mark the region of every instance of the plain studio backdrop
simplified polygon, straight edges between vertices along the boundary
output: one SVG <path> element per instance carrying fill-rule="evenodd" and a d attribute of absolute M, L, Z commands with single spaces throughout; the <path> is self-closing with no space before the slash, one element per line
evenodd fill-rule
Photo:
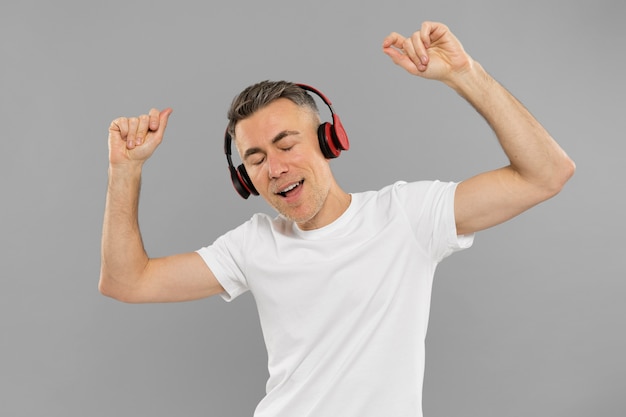
<path fill-rule="evenodd" d="M 426 416 L 623 416 L 626 412 L 626 335 L 624 213 L 626 86 L 624 79 L 626 3 L 620 0 L 568 1 L 337 1 L 73 1 L 6 1 L 0 7 L 0 193 L 0 416 L 251 416 L 267 379 L 266 356 L 253 298 L 248 294 L 229 304 L 216 298 L 177 304 L 127 305 L 98 294 L 101 228 L 107 179 L 107 127 L 114 117 L 144 113 L 153 107 L 174 109 L 164 142 L 145 167 L 139 220 L 149 255 L 158 256 L 198 249 L 258 211 L 274 212 L 259 198 L 242 201 L 230 184 L 222 144 L 228 104 L 241 89 L 263 79 L 284 79 L 314 85 L 331 99 L 351 138 L 352 149 L 331 163 L 340 184 L 350 192 L 377 189 L 396 180 L 440 179 L 457 181 L 507 163 L 491 131 L 471 107 L 443 84 L 412 77 L 381 53 L 382 40 L 392 30 L 410 36 L 425 19 L 446 22 L 472 56 L 529 108 L 577 163 L 577 172 L 560 195 L 505 224 L 478 234 L 473 248 L 444 260 L 436 274 L 427 346 L 424 411 Z"/>

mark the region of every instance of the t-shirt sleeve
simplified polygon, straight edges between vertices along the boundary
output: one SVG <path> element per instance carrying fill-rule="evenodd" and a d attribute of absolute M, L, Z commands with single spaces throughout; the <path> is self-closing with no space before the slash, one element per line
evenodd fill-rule
<path fill-rule="evenodd" d="M 437 263 L 454 252 L 473 246 L 474 234 L 457 235 L 454 211 L 454 197 L 458 183 L 452 182 L 428 181 L 410 183 L 399 182 L 395 184 L 399 198 L 403 203 L 417 239 Z"/>
<path fill-rule="evenodd" d="M 221 236 L 217 239 L 210 246 L 204 247 L 196 251 L 202 258 L 225 290 L 224 292 L 220 294 L 223 299 L 229 302 L 249 290 L 248 285 L 245 275 L 245 240 L 246 232 L 250 222 L 247 222 Z"/>

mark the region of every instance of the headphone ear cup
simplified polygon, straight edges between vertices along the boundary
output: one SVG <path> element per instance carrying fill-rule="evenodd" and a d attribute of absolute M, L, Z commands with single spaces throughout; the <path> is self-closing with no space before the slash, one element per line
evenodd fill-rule
<path fill-rule="evenodd" d="M 342 150 L 337 148 L 334 138 L 335 134 L 333 127 L 330 123 L 326 122 L 319 125 L 318 130 L 318 137 L 319 145 L 321 149 L 323 155 L 328 159 L 332 159 L 338 157 L 341 151 Z"/>
<path fill-rule="evenodd" d="M 348 136 L 344 128 L 338 115 L 333 114 L 333 123 L 332 127 L 333 139 L 336 146 L 341 151 L 345 150 L 349 150 L 350 146 Z"/>
<path fill-rule="evenodd" d="M 232 184 L 237 192 L 242 198 L 247 199 L 251 194 L 258 195 L 257 191 L 253 185 L 247 173 L 243 164 L 236 168 L 232 165 L 229 167 L 231 178 Z"/>
<path fill-rule="evenodd" d="M 236 168 L 232 164 L 229 168 L 230 173 L 231 181 L 235 189 L 240 196 L 245 199 L 249 198 L 250 193 L 248 189 L 244 185 Z"/>
<path fill-rule="evenodd" d="M 239 181 L 249 194 L 258 195 L 258 191 L 257 191 L 248 175 L 244 165 L 240 164 L 237 168 L 237 170 Z"/>

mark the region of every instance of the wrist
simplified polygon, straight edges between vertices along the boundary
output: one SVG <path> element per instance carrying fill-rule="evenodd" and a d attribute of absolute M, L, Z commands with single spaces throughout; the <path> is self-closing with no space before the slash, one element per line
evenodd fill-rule
<path fill-rule="evenodd" d="M 464 70 L 460 71 L 448 80 L 445 83 L 463 97 L 467 99 L 473 96 L 478 92 L 482 91 L 489 86 L 491 78 L 481 65 L 476 61 L 471 60 L 468 66 Z"/>
<path fill-rule="evenodd" d="M 140 178 L 143 166 L 143 162 L 135 161 L 130 161 L 125 163 L 109 163 L 108 172 L 110 176 L 139 177 Z"/>

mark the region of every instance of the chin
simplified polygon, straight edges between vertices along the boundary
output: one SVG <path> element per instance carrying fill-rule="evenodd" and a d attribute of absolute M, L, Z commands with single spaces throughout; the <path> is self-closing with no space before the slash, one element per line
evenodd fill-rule
<path fill-rule="evenodd" d="M 294 213 L 293 211 L 289 210 L 284 210 L 278 209 L 279 213 L 286 218 L 299 224 L 308 222 L 312 220 L 315 216 L 315 214 L 301 213 Z"/>
<path fill-rule="evenodd" d="M 273 205 L 276 210 L 284 217 L 298 224 L 298 225 L 305 224 L 314 220 L 317 215 L 317 211 L 308 211 L 303 212 L 302 210 L 294 209 L 289 207 L 285 208 L 280 205 Z"/>
<path fill-rule="evenodd" d="M 295 205 L 290 205 L 283 201 L 281 197 L 277 199 L 272 199 L 271 203 L 272 207 L 284 217 L 296 223 L 300 226 L 308 224 L 315 223 L 316 219 L 324 206 L 324 199 L 320 197 L 318 198 L 305 198 Z"/>

